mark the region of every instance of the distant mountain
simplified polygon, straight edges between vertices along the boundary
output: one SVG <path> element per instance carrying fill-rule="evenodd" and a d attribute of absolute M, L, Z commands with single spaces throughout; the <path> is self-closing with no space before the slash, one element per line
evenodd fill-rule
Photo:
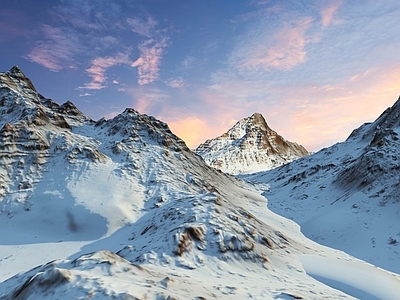
<path fill-rule="evenodd" d="M 367 294 L 383 299 L 395 299 L 400 293 L 396 276 L 373 267 L 342 252 L 321 246 L 304 237 L 295 223 L 270 212 L 266 207 L 266 200 L 253 186 L 210 167 L 197 155 L 190 151 L 182 140 L 173 134 L 165 123 L 131 109 L 127 109 L 113 119 L 95 121 L 83 114 L 70 102 L 61 105 L 39 94 L 19 68 L 15 67 L 8 72 L 0 73 L 0 300 L 43 299 L 247 299 L 352 299 L 351 295 L 361 298 Z M 355 271 L 361 274 L 358 282 L 351 281 Z"/>
<path fill-rule="evenodd" d="M 272 169 L 309 154 L 307 150 L 302 146 L 286 140 L 269 127 L 263 116 L 259 113 L 255 113 L 250 117 L 245 118 L 239 121 L 223 135 L 214 139 L 207 140 L 194 151 L 201 156 L 207 164 L 224 172 L 232 174 L 251 173 L 259 171 Z"/>
<path fill-rule="evenodd" d="M 400 273 L 400 98 L 393 106 L 389 108 L 373 123 L 367 123 L 352 132 L 345 142 L 335 144 L 314 154 L 273 170 L 245 176 L 243 178 L 265 190 L 264 194 L 268 199 L 268 205 L 271 210 L 293 220 L 300 225 L 304 234 L 315 241 L 328 246 L 336 247 L 358 257 L 395 272 Z"/>

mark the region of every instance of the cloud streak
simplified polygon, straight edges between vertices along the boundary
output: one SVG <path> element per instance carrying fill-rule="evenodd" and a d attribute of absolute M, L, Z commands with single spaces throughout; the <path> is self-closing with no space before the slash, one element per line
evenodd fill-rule
<path fill-rule="evenodd" d="M 46 37 L 46 41 L 39 42 L 26 57 L 31 61 L 37 63 L 51 70 L 56 72 L 66 68 L 75 68 L 74 56 L 83 50 L 78 36 L 74 33 L 61 28 L 54 27 L 47 25 L 43 25 L 42 29 Z"/>
<path fill-rule="evenodd" d="M 93 90 L 98 90 L 102 89 L 106 87 L 105 83 L 106 81 L 106 70 L 116 65 L 125 64 L 130 64 L 130 61 L 128 55 L 123 53 L 119 53 L 114 57 L 98 57 L 93 60 L 90 67 L 86 70 L 88 74 L 92 77 L 92 81 L 79 88 Z"/>
<path fill-rule="evenodd" d="M 138 85 L 147 85 L 157 80 L 159 76 L 160 66 L 164 50 L 168 45 L 168 39 L 163 32 L 166 30 L 156 30 L 157 22 L 151 17 L 149 17 L 145 20 L 138 18 L 129 18 L 126 20 L 132 31 L 147 38 L 139 44 L 138 48 L 140 52 L 140 56 L 130 65 L 138 69 Z"/>
<path fill-rule="evenodd" d="M 152 17 L 148 17 L 146 21 L 144 21 L 139 18 L 129 18 L 128 17 L 127 22 L 130 26 L 132 31 L 139 34 L 140 35 L 144 36 L 149 37 L 151 36 L 154 29 L 157 24 L 157 23 Z"/>
<path fill-rule="evenodd" d="M 169 86 L 173 88 L 177 88 L 179 89 L 183 88 L 186 84 L 185 80 L 181 77 L 177 77 L 179 78 L 171 78 L 165 83 Z"/>
<path fill-rule="evenodd" d="M 334 16 L 337 11 L 340 7 L 342 3 L 342 1 L 336 1 L 329 6 L 325 8 L 323 8 L 321 12 L 322 24 L 325 27 L 329 26 L 334 20 Z"/>
<path fill-rule="evenodd" d="M 307 17 L 291 24 L 285 23 L 283 27 L 274 34 L 271 40 L 268 36 L 264 43 L 259 43 L 256 48 L 249 49 L 245 59 L 241 62 L 241 66 L 247 69 L 258 69 L 269 70 L 273 69 L 284 70 L 289 70 L 306 60 L 306 52 L 304 49 L 306 45 L 310 40 L 306 38 L 306 32 L 314 19 Z"/>
<path fill-rule="evenodd" d="M 167 45 L 167 39 L 164 38 L 157 41 L 153 39 L 146 40 L 141 44 L 139 46 L 140 53 L 140 57 L 131 64 L 132 67 L 138 67 L 138 83 L 141 85 L 145 85 L 153 82 L 158 79 L 159 75 L 160 65 L 164 49 Z"/>
<path fill-rule="evenodd" d="M 51 16 L 56 20 L 51 26 L 46 24 L 42 26 L 43 37 L 29 53 L 26 58 L 52 71 L 57 72 L 63 69 L 78 68 L 85 64 L 89 66 L 85 70 L 92 80 L 79 88 L 83 89 L 98 90 L 107 88 L 106 70 L 113 66 L 124 63 L 138 69 L 138 85 L 145 85 L 158 80 L 162 57 L 168 44 L 168 39 L 164 29 L 157 28 L 158 22 L 151 16 L 144 18 L 128 16 L 124 6 L 133 7 L 133 5 L 128 3 L 120 4 L 105 2 L 75 1 L 65 0 L 60 4 L 53 7 L 50 11 Z M 127 57 L 135 55 L 132 44 L 136 44 L 139 56 L 133 62 Z M 133 33 L 139 35 L 135 37 Z"/>

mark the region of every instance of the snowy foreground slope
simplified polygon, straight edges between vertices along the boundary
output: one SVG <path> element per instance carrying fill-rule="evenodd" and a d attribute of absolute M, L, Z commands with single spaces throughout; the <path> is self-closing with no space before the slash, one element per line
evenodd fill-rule
<path fill-rule="evenodd" d="M 300 233 L 298 225 L 269 211 L 266 207 L 266 199 L 249 184 L 210 168 L 161 122 L 129 108 L 111 120 L 100 120 L 96 122 L 85 116 L 70 102 L 60 105 L 38 94 L 31 83 L 18 68 L 0 74 L 0 299 L 247 299 L 352 299 L 350 295 L 365 299 L 396 299 L 400 292 L 399 276 L 377 268 L 344 253 L 312 242 Z"/>
<path fill-rule="evenodd" d="M 232 174 L 252 173 L 272 169 L 285 164 L 309 154 L 307 150 L 302 146 L 286 140 L 276 132 L 270 128 L 262 115 L 257 112 L 251 116 L 238 121 L 234 126 L 221 136 L 214 139 L 207 140 L 194 151 L 201 156 L 207 164 L 224 172 Z"/>
<path fill-rule="evenodd" d="M 276 169 L 242 177 L 247 181 L 257 184 L 268 200 L 268 206 L 272 211 L 293 220 L 301 226 L 301 231 L 308 237 L 319 243 L 340 249 L 357 257 L 394 272 L 400 273 L 400 129 L 400 98 L 392 107 L 388 109 L 373 123 L 366 123 L 352 133 L 345 142 L 336 144 L 317 153 Z"/>

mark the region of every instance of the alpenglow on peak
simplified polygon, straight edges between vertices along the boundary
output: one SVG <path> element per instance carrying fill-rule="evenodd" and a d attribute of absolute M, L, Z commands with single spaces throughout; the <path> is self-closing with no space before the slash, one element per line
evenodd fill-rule
<path fill-rule="evenodd" d="M 237 122 L 234 126 L 221 136 L 207 141 L 199 146 L 195 151 L 198 154 L 204 159 L 207 164 L 224 172 L 232 174 L 250 173 L 272 169 L 309 154 L 307 150 L 301 145 L 286 140 L 275 131 L 270 128 L 261 113 L 255 113 L 251 116 L 243 119 Z"/>

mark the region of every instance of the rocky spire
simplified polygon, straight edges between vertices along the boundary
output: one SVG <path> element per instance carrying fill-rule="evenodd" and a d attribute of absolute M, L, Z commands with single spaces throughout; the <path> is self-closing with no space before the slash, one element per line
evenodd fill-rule
<path fill-rule="evenodd" d="M 36 92 L 36 90 L 30 79 L 26 77 L 24 73 L 22 71 L 18 66 L 14 66 L 9 70 L 8 74 L 13 77 L 25 83 L 28 88 Z"/>

